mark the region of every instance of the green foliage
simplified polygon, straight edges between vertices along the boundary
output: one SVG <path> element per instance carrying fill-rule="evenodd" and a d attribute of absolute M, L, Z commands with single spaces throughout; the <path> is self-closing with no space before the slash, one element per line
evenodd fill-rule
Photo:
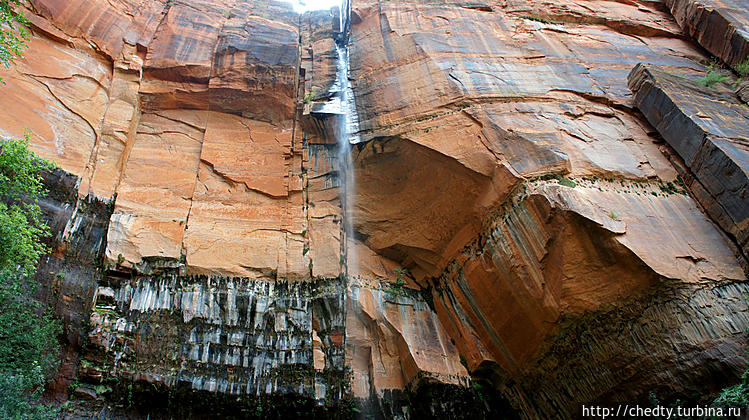
<path fill-rule="evenodd" d="M 618 219 L 617 218 L 617 217 L 612 209 L 609 214 L 609 217 L 614 220 Z"/>
<path fill-rule="evenodd" d="M 744 61 L 738 64 L 734 67 L 735 71 L 738 73 L 740 77 L 749 77 L 749 57 L 747 57 Z"/>
<path fill-rule="evenodd" d="M 35 285 L 31 279 L 40 256 L 48 249 L 39 241 L 48 233 L 48 227 L 41 221 L 41 211 L 36 201 L 45 193 L 42 181 L 42 171 L 53 166 L 28 150 L 28 135 L 25 140 L 0 139 L 0 233 L 0 418 L 25 419 L 39 419 L 55 417 L 54 409 L 31 402 L 38 400 L 47 374 L 51 371 L 57 358 L 56 337 L 60 329 L 60 323 L 47 314 L 40 316 L 40 305 L 31 298 L 35 290 Z"/>
<path fill-rule="evenodd" d="M 7 203 L 0 202 L 0 271 L 11 277 L 21 275 L 28 276 L 33 273 L 40 256 L 48 250 L 38 239 L 48 234 L 48 228 L 41 220 L 41 211 L 36 202 L 44 190 L 41 173 L 43 169 L 50 169 L 53 165 L 39 158 L 28 149 L 28 134 L 24 140 L 8 139 L 0 139 L 0 195 Z"/>
<path fill-rule="evenodd" d="M 709 64 L 707 72 L 705 76 L 698 79 L 697 78 L 697 82 L 705 86 L 709 87 L 713 87 L 717 83 L 726 83 L 730 82 L 730 78 L 727 77 L 720 72 L 720 66 L 715 60 Z"/>
<path fill-rule="evenodd" d="M 317 94 L 312 92 L 308 92 L 304 97 L 303 101 L 305 102 L 303 103 L 308 103 L 317 99 L 318 99 L 318 95 Z"/>
<path fill-rule="evenodd" d="M 558 180 L 558 184 L 569 187 L 574 188 L 576 187 L 576 183 L 570 179 L 566 177 L 563 177 Z"/>
<path fill-rule="evenodd" d="M 391 294 L 403 295 L 404 293 L 403 287 L 405 284 L 404 276 L 408 276 L 408 269 L 404 268 L 398 268 L 394 269 L 397 275 L 395 282 L 391 283 L 390 287 L 385 292 Z"/>
<path fill-rule="evenodd" d="M 19 296 L 17 291 L 12 288 L 0 287 L 0 301 L 4 307 L 0 313 L 0 371 L 7 373 L 11 372 L 24 374 L 30 377 L 34 376 L 37 368 L 42 368 L 45 374 L 54 363 L 57 356 L 49 351 L 54 343 L 57 330 L 57 322 L 48 315 L 38 316 L 34 313 L 38 306 Z M 6 279 L 3 279 L 3 286 L 10 282 Z"/>
<path fill-rule="evenodd" d="M 9 139 L 0 139 L 0 196 L 15 200 L 25 197 L 38 198 L 45 193 L 41 172 L 46 169 L 51 169 L 57 166 L 38 157 L 35 153 L 28 149 L 29 135 L 28 132 L 23 140 Z"/>
<path fill-rule="evenodd" d="M 41 211 L 36 204 L 16 204 L 8 205 L 0 202 L 0 270 L 7 272 L 29 275 L 33 273 L 39 257 L 46 251 L 46 247 L 38 241 L 39 237 L 44 236 L 48 230 L 46 226 L 40 222 Z"/>
<path fill-rule="evenodd" d="M 738 384 L 723 389 L 721 393 L 712 404 L 713 407 L 721 407 L 725 408 L 734 407 L 745 407 L 749 406 L 749 370 L 746 370 L 742 376 L 742 381 Z"/>
<path fill-rule="evenodd" d="M 739 77 L 734 83 L 734 88 L 737 88 L 740 83 L 746 78 L 749 77 L 749 55 L 744 61 L 739 63 L 735 67 L 734 65 L 734 70 L 738 73 Z M 748 104 L 744 104 L 745 106 Z"/>
<path fill-rule="evenodd" d="M 0 62 L 6 69 L 15 63 L 15 60 L 22 57 L 26 43 L 29 39 L 28 21 L 21 12 L 16 13 L 15 8 L 21 4 L 21 0 L 0 0 L 0 25 L 3 29 L 0 32 Z"/>
<path fill-rule="evenodd" d="M 38 399 L 41 393 L 41 388 L 36 385 L 44 380 L 44 376 L 39 369 L 33 376 L 29 376 L 9 374 L 0 375 L 0 418 L 18 420 L 31 420 L 54 419 L 57 415 L 59 410 L 40 404 L 29 404 L 29 399 Z M 29 392 L 24 391 L 34 386 L 38 387 Z"/>
<path fill-rule="evenodd" d="M 698 82 L 703 85 L 709 87 L 713 87 L 717 83 L 725 83 L 730 82 L 729 78 L 715 71 L 710 70 L 704 77 L 697 79 Z"/>
<path fill-rule="evenodd" d="M 111 386 L 103 385 L 104 384 L 99 384 L 94 387 L 94 391 L 95 391 L 97 395 L 101 395 L 109 393 L 113 390 Z"/>

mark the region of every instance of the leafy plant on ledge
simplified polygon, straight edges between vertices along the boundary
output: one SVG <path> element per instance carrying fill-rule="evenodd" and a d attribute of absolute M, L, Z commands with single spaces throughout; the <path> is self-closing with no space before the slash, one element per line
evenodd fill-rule
<path fill-rule="evenodd" d="M 729 78 L 713 70 L 709 70 L 705 76 L 701 78 L 697 79 L 697 82 L 707 87 L 713 87 L 717 83 L 725 83 L 730 82 Z"/>
<path fill-rule="evenodd" d="M 697 79 L 697 82 L 707 87 L 713 87 L 717 83 L 726 83 L 730 82 L 730 78 L 724 75 L 720 71 L 720 64 L 714 60 L 708 66 L 708 70 L 705 76 Z"/>
<path fill-rule="evenodd" d="M 405 295 L 404 287 L 405 283 L 404 277 L 408 275 L 408 270 L 405 268 L 397 268 L 393 270 L 397 274 L 395 282 L 391 283 L 387 290 L 386 288 L 386 293 L 390 294 L 399 295 Z"/>
<path fill-rule="evenodd" d="M 744 79 L 749 77 L 749 56 L 743 61 L 739 63 L 735 66 L 734 65 L 734 70 L 738 73 L 739 77 L 734 84 L 734 88 L 738 87 L 738 86 Z"/>
<path fill-rule="evenodd" d="M 743 78 L 744 77 L 749 77 L 749 57 L 747 57 L 744 61 L 736 65 L 735 68 L 736 72 Z"/>
<path fill-rule="evenodd" d="M 309 103 L 318 99 L 318 95 L 317 94 L 312 92 L 308 92 L 303 99 L 304 103 Z"/>

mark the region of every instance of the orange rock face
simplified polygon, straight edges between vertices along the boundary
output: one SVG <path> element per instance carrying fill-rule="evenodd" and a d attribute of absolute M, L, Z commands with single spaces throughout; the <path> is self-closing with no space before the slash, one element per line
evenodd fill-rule
<path fill-rule="evenodd" d="M 424 302 L 406 295 L 395 294 L 356 285 L 351 285 L 347 299 L 350 305 L 347 309 L 347 365 L 351 366 L 353 373 L 351 385 L 354 396 L 365 399 L 374 391 L 380 398 L 386 390 L 398 390 L 416 386 L 421 379 L 417 376 L 423 373 L 432 376 L 431 380 L 452 384 L 465 385 L 469 379 L 466 370 L 460 363 L 456 349 L 442 329 L 435 315 Z"/>
<path fill-rule="evenodd" d="M 656 389 L 664 398 L 713 393 L 741 373 L 745 361 L 746 277 L 734 239 L 745 227 L 713 223 L 687 165 L 634 108 L 626 74 L 640 61 L 695 79 L 705 71 L 703 50 L 680 32 L 692 9 L 672 0 L 675 20 L 661 3 L 522 0 L 473 2 L 359 1 L 344 4 L 353 9 L 341 35 L 338 10 L 295 14 L 287 3 L 264 0 L 87 1 L 29 0 L 27 7 L 34 33 L 26 59 L 0 75 L 8 84 L 2 88 L 14 111 L 0 115 L 0 134 L 19 137 L 30 128 L 32 149 L 78 177 L 79 207 L 99 202 L 98 219 L 110 203 L 109 223 L 86 238 L 99 247 L 87 263 L 98 283 L 92 310 L 75 318 L 90 319 L 89 346 L 69 345 L 68 358 L 82 357 L 80 395 L 93 395 L 93 384 L 126 381 L 148 397 L 164 390 L 198 391 L 246 402 L 258 396 L 299 394 L 317 408 L 354 398 L 364 415 L 474 417 L 518 414 L 524 418 L 574 418 L 580 404 L 632 402 Z M 350 73 L 362 142 L 350 148 L 350 167 L 336 136 L 346 118 L 329 110 L 335 102 L 340 44 L 349 41 Z M 55 240 L 74 250 L 77 225 L 73 215 Z M 746 197 L 725 199 L 716 187 L 708 191 L 726 206 L 749 208 Z M 733 57 L 739 54 L 722 44 L 715 47 Z M 60 377 L 72 382 L 70 362 Z M 719 170 L 708 179 L 721 183 Z"/>
<path fill-rule="evenodd" d="M 550 3 L 532 2 L 486 2 L 477 7 L 460 4 L 355 3 L 351 47 L 352 74 L 363 137 L 370 142 L 355 150 L 355 228 L 365 239 L 363 244 L 414 273 L 413 285 L 430 290 L 440 319 L 475 375 L 489 377 L 526 417 L 572 416 L 584 401 L 619 401 L 634 396 L 605 384 L 619 376 L 615 361 L 630 358 L 638 369 L 651 365 L 637 358 L 654 351 L 656 360 L 666 360 L 704 342 L 691 335 L 671 355 L 657 344 L 615 339 L 603 329 L 590 330 L 591 340 L 617 341 L 617 348 L 584 351 L 589 361 L 576 355 L 585 344 L 559 344 L 592 312 L 605 319 L 630 302 L 653 302 L 664 288 L 676 288 L 695 300 L 704 286 L 742 290 L 745 278 L 733 242 L 714 226 L 677 180 L 671 152 L 655 139 L 647 123 L 633 109 L 625 75 L 639 62 L 657 63 L 671 71 L 694 76 L 702 67 L 698 47 L 680 36 L 680 29 L 671 16 L 653 5 Z M 652 319 L 652 312 L 620 321 L 634 329 L 653 322 L 666 332 L 648 338 L 660 342 L 684 327 Z M 733 360 L 743 360 L 735 329 L 728 327 L 716 339 Z M 577 368 L 589 373 L 580 381 L 565 379 L 549 393 L 538 394 L 538 386 L 558 374 L 565 378 Z M 744 319 L 744 306 L 727 303 L 730 319 Z M 685 375 L 686 364 L 667 368 L 674 377 Z M 711 384 L 715 377 L 701 369 L 695 375 Z M 709 344 L 692 356 L 709 360 Z M 698 299 L 719 300 L 720 291 Z M 691 313 L 698 309 L 689 303 L 680 310 Z M 722 365 L 731 372 L 734 361 Z M 654 382 L 638 377 L 643 384 Z"/>
<path fill-rule="evenodd" d="M 288 389 L 274 381 L 276 369 L 308 363 L 313 372 L 340 372 L 376 339 L 390 342 L 402 353 L 399 357 L 381 356 L 392 366 L 377 375 L 377 395 L 415 385 L 423 375 L 446 384 L 466 385 L 468 376 L 440 323 L 417 294 L 407 299 L 408 313 L 400 316 L 379 286 L 334 287 L 346 266 L 341 206 L 338 154 L 335 142 L 303 131 L 300 116 L 307 91 L 324 97 L 335 77 L 337 59 L 333 37 L 339 17 L 327 12 L 307 15 L 303 20 L 285 4 L 229 0 L 222 2 L 68 2 L 41 0 L 30 2 L 30 17 L 35 33 L 27 59 L 2 75 L 8 84 L 5 90 L 19 110 L 0 119 L 3 135 L 21 136 L 26 127 L 32 130 L 32 148 L 80 178 L 78 193 L 87 200 L 111 201 L 112 209 L 106 236 L 99 239 L 109 270 L 100 280 L 91 319 L 90 350 L 81 355 L 89 363 L 79 371 L 82 381 L 102 381 L 111 376 L 172 387 L 190 370 L 191 389 L 252 394 Z M 370 331 L 360 351 L 348 339 L 370 330 L 370 322 L 345 329 L 344 305 L 335 303 L 346 296 L 372 296 L 361 310 L 358 298 L 349 300 L 353 311 L 364 311 L 376 322 L 386 321 L 396 327 L 391 331 Z M 277 338 L 259 346 L 275 347 L 272 366 L 256 365 L 264 356 L 236 341 L 251 336 L 260 325 L 269 325 Z M 393 278 L 395 264 L 363 247 L 360 274 L 374 280 Z M 219 329 L 210 334 L 232 334 L 224 356 L 208 355 L 202 336 L 192 325 L 206 322 Z M 314 387 L 303 378 L 295 392 L 324 400 L 344 385 L 314 379 Z M 300 299 L 287 318 L 276 307 L 290 297 Z M 310 292 L 307 283 L 316 278 L 331 293 Z M 172 328 L 168 334 L 148 328 L 156 319 Z M 252 317 L 257 309 L 264 316 L 249 327 L 236 320 Z M 351 396 L 369 398 L 369 388 L 358 386 Z M 304 79 L 299 77 L 307 56 L 312 63 Z M 274 282 L 303 281 L 287 290 Z M 178 285 L 165 279 L 173 274 L 188 283 Z M 246 384 L 247 378 L 258 375 L 266 378 Z M 124 273 L 132 277 L 132 282 L 116 280 Z M 86 384 L 77 393 L 91 395 Z M 184 338 L 173 333 L 186 328 Z M 256 302 L 250 312 L 246 300 Z M 60 377 L 73 380 L 68 371 Z M 358 382 L 365 372 L 355 372 Z M 164 311 L 178 314 L 173 320 Z M 242 278 L 238 284 L 225 279 Z"/>

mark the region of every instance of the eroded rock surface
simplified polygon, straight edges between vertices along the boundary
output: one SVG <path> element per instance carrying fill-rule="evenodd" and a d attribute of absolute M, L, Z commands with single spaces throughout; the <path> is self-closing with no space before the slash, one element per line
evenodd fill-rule
<path fill-rule="evenodd" d="M 701 315 L 732 320 L 711 339 L 687 338 L 662 347 L 709 365 L 716 347 L 724 355 L 717 363 L 724 375 L 736 377 L 744 360 L 739 326 L 745 324 L 746 308 L 740 298 L 746 277 L 735 256 L 732 243 L 687 194 L 664 146 L 635 111 L 625 77 L 638 62 L 652 63 L 693 78 L 703 69 L 700 48 L 682 36 L 680 27 L 658 3 L 597 2 L 595 4 L 532 2 L 485 2 L 469 5 L 459 3 L 383 2 L 355 4 L 352 31 L 352 74 L 365 144 L 354 150 L 357 185 L 354 224 L 367 246 L 413 272 L 412 284 L 432 293 L 435 310 L 474 376 L 488 377 L 526 417 L 575 417 L 582 402 L 635 398 L 616 383 L 645 388 L 655 386 L 643 376 L 632 376 L 613 366 L 625 359 L 635 372 L 645 368 L 653 353 L 635 337 L 620 338 L 620 333 L 647 321 L 647 315 L 629 317 L 610 329 L 595 330 L 596 340 L 619 343 L 595 357 L 583 350 L 584 342 L 558 342 L 591 314 L 605 319 L 624 306 L 649 301 L 666 312 L 669 302 L 657 298 L 663 290 L 677 289 L 688 296 L 701 295 L 704 287 L 721 289 L 705 299 L 716 299 L 728 312 Z M 711 373 L 682 366 L 668 366 L 673 378 L 666 393 L 685 395 L 687 389 L 716 390 Z M 691 296 L 682 310 L 694 314 L 700 307 Z M 566 378 L 562 387 L 541 385 L 555 377 Z M 736 198 L 738 208 L 749 208 L 743 195 Z M 573 380 L 569 369 L 589 373 Z M 667 328 L 684 329 L 688 324 L 676 322 Z M 683 379 L 691 372 L 695 381 Z"/>
<path fill-rule="evenodd" d="M 676 20 L 683 29 L 701 45 L 711 53 L 729 65 L 734 66 L 749 59 L 749 10 L 744 2 L 740 0 L 666 0 L 665 2 Z"/>
<path fill-rule="evenodd" d="M 651 123 L 682 158 L 691 175 L 688 180 L 691 188 L 712 218 L 737 241 L 745 256 L 749 255 L 749 168 L 749 109 L 730 92 L 720 91 L 677 76 L 668 74 L 655 67 L 638 65 L 629 76 L 630 86 L 635 94 L 635 103 Z"/>
<path fill-rule="evenodd" d="M 92 222 L 97 228 L 84 234 L 92 249 L 64 286 L 59 280 L 79 262 L 62 251 L 46 261 L 39 278 L 50 283 L 50 301 L 70 322 L 66 359 L 53 392 L 61 399 L 77 375 L 81 382 L 73 396 L 86 402 L 68 414 L 73 417 L 103 410 L 113 416 L 161 413 L 180 404 L 183 415 L 199 415 L 206 406 L 193 404 L 191 394 L 248 396 L 243 403 L 231 402 L 231 407 L 257 410 L 268 395 L 287 395 L 307 411 L 339 408 L 350 415 L 350 396 L 370 398 L 368 387 L 350 394 L 351 371 L 346 367 L 346 298 L 351 294 L 344 280 L 346 248 L 343 244 L 338 148 L 300 127 L 305 95 L 313 91 L 323 98 L 335 77 L 339 11 L 309 13 L 302 19 L 285 3 L 260 1 L 78 2 L 39 0 L 28 3 L 34 34 L 28 59 L 3 74 L 7 93 L 19 110 L 2 116 L 2 134 L 19 137 L 27 127 L 32 131 L 32 148 L 76 175 L 63 210 L 49 209 L 57 223 L 82 229 Z M 469 380 L 456 352 L 425 352 L 448 338 L 418 293 L 409 299 L 424 323 L 411 327 L 411 316 L 400 316 L 398 329 L 376 337 L 402 346 L 404 365 L 390 357 L 389 385 L 376 387 L 379 396 L 417 384 L 421 375 L 463 387 Z M 369 251 L 364 267 L 376 280 L 392 278 L 394 264 Z M 84 198 L 103 208 L 92 220 L 69 210 Z M 315 57 L 305 79 L 299 77 L 307 55 Z M 383 306 L 367 311 L 373 317 L 385 320 L 387 310 Z M 361 286 L 366 292 L 384 296 L 379 285 Z M 366 327 L 354 326 L 350 334 L 358 334 Z M 56 266 L 72 267 L 55 273 Z"/>

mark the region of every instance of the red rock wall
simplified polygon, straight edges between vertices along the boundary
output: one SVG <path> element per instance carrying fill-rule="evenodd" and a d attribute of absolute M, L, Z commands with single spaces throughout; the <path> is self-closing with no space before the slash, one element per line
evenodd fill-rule
<path fill-rule="evenodd" d="M 527 418 L 571 417 L 585 401 L 622 401 L 637 398 L 636 388 L 662 388 L 667 395 L 685 395 L 687 391 L 714 392 L 724 377 L 736 377 L 744 362 L 741 324 L 746 326 L 746 307 L 735 294 L 747 287 L 736 244 L 711 222 L 677 177 L 679 159 L 633 107 L 626 75 L 638 62 L 650 62 L 695 79 L 704 69 L 705 58 L 696 44 L 683 36 L 679 26 L 660 3 L 574 2 L 483 2 L 479 5 L 456 2 L 379 2 L 354 3 L 351 62 L 354 87 L 364 138 L 372 140 L 355 151 L 357 190 L 354 224 L 368 247 L 408 268 L 416 275 L 412 285 L 430 289 L 437 314 L 475 376 L 488 376 Z M 593 348 L 579 328 L 595 318 L 606 319 L 648 301 L 667 313 L 674 304 L 717 328 L 710 339 L 683 332 L 689 325 L 650 312 L 636 313 L 589 334 L 606 344 Z M 639 373 L 653 369 L 679 379 L 666 387 Z M 703 313 L 695 305 L 704 298 L 716 304 L 717 312 Z M 712 364 L 716 347 L 724 356 L 712 372 L 694 366 Z M 656 324 L 645 339 L 625 333 Z M 747 197 L 738 196 L 739 206 L 748 207 Z M 728 326 L 718 320 L 725 315 L 732 320 Z"/>
<path fill-rule="evenodd" d="M 384 293 L 365 285 L 348 292 L 336 282 L 344 266 L 336 147 L 324 146 L 331 142 L 301 129 L 304 92 L 325 92 L 335 79 L 334 31 L 338 29 L 338 15 L 327 12 L 298 16 L 285 3 L 260 1 L 76 2 L 40 0 L 27 4 L 34 34 L 26 59 L 1 75 L 8 83 L 4 90 L 18 110 L 0 117 L 2 135 L 21 136 L 26 128 L 32 131 L 32 148 L 78 178 L 79 208 L 89 200 L 110 201 L 108 232 L 102 236 L 101 228 L 89 236 L 94 257 L 84 260 L 87 276 L 74 273 L 62 287 L 51 284 L 48 299 L 67 318 L 70 335 L 64 364 L 52 390 L 61 401 L 76 377 L 80 381 L 73 397 L 85 401 L 68 414 L 74 417 L 103 409 L 118 412 L 123 396 L 118 384 L 163 388 L 234 394 L 299 393 L 301 397 L 336 402 L 347 358 L 357 358 L 357 343 L 344 355 L 345 323 L 343 300 L 346 295 L 374 294 L 365 311 L 376 322 L 387 319 L 398 327 L 392 331 L 373 331 L 365 340 L 388 340 L 400 353 L 383 356 L 390 368 L 378 374 L 377 390 L 401 390 L 423 372 L 452 384 L 466 384 L 467 373 L 438 321 L 418 295 L 400 298 L 413 309 L 398 318 L 399 303 L 385 302 Z M 394 277 L 394 265 L 371 253 L 366 266 L 380 278 Z M 62 251 L 39 280 L 54 283 L 57 267 L 74 258 Z M 292 298 L 298 310 L 285 315 L 276 307 Z M 158 412 L 160 404 L 149 405 L 146 390 L 139 410 Z M 61 234 L 54 246 L 70 247 L 72 239 Z M 96 396 L 95 385 L 114 387 L 110 394 Z M 352 322 L 351 334 L 360 336 L 367 327 Z M 370 396 L 368 384 L 358 386 L 356 396 Z M 314 278 L 328 291 L 310 291 Z M 350 308 L 361 312 L 358 299 L 350 298 Z M 76 228 L 77 218 L 60 222 Z M 98 253 L 104 254 L 104 266 L 98 267 Z M 248 326 L 237 321 L 257 316 Z M 305 368 L 285 378 L 284 371 Z M 102 407 L 111 399 L 115 408 Z M 433 352 L 434 342 L 444 351 Z"/>

